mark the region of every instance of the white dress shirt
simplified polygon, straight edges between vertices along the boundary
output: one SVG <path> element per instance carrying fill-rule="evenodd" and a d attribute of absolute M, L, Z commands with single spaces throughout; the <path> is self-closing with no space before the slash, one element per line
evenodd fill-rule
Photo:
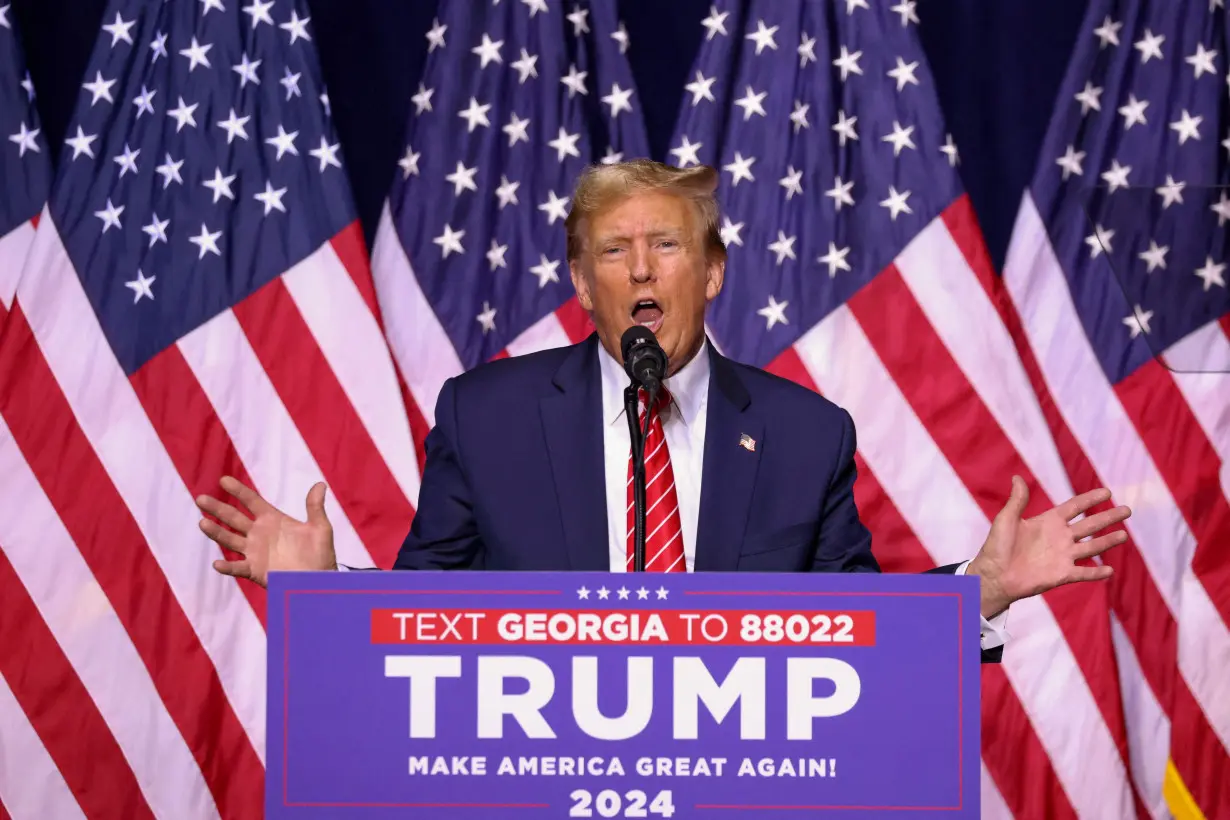
<path fill-rule="evenodd" d="M 690 362 L 663 382 L 673 399 L 661 418 L 674 476 L 680 514 L 685 565 L 688 573 L 694 570 L 709 386 L 710 363 L 707 339 Z M 601 374 L 606 498 L 609 542 L 610 570 L 617 573 L 628 571 L 627 534 L 627 490 L 630 438 L 624 407 L 623 391 L 630 381 L 622 366 L 602 346 L 597 345 Z M 981 644 L 983 649 L 991 649 L 1006 643 L 1010 636 L 1006 629 L 1007 611 L 992 620 L 981 618 Z M 965 561 L 956 569 L 956 574 L 963 575 L 970 561 Z"/>

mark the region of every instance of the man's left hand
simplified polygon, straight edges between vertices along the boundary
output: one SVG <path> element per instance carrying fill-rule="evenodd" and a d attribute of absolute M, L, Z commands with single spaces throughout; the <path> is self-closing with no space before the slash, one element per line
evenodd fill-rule
<path fill-rule="evenodd" d="M 1032 518 L 1023 519 L 1022 514 L 1028 503 L 1028 489 L 1022 477 L 1013 476 L 1011 494 L 1004 508 L 997 514 L 984 544 L 967 568 L 966 574 L 981 576 L 981 614 L 989 620 L 1002 612 L 1014 601 L 1039 594 L 1068 583 L 1106 579 L 1112 575 L 1112 568 L 1105 565 L 1081 566 L 1077 562 L 1100 554 L 1126 541 L 1128 535 L 1122 530 L 1096 535 L 1107 528 L 1126 520 L 1131 514 L 1130 508 L 1122 505 L 1070 523 L 1087 510 L 1110 499 L 1111 491 L 1101 488 L 1084 493 Z"/>

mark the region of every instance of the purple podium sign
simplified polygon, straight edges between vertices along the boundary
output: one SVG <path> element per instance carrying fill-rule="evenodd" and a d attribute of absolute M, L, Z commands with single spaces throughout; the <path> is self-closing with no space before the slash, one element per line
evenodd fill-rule
<path fill-rule="evenodd" d="M 876 816 L 975 818 L 979 810 L 979 588 L 976 578 L 938 575 L 814 574 L 671 574 L 415 572 L 275 573 L 269 583 L 268 625 L 267 818 L 666 818 Z"/>

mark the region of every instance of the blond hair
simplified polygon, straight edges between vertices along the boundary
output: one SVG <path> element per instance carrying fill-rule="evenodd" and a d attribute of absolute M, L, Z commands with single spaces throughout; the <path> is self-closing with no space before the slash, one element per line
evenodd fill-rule
<path fill-rule="evenodd" d="M 715 168 L 705 165 L 684 169 L 647 159 L 636 159 L 625 162 L 591 165 L 582 172 L 575 187 L 571 208 L 566 219 L 567 256 L 570 261 L 579 258 L 583 249 L 584 232 L 589 218 L 627 196 L 640 191 L 660 191 L 682 197 L 691 203 L 699 221 L 707 255 L 725 260 L 727 251 L 719 229 L 719 210 L 715 192 L 719 182 L 719 174 Z"/>

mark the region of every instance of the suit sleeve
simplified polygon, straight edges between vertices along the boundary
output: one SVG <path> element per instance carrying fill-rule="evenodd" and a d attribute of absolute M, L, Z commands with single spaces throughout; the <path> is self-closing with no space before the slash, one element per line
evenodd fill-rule
<path fill-rule="evenodd" d="M 853 494 L 857 471 L 854 457 L 856 449 L 856 434 L 853 420 L 844 408 L 841 412 L 841 438 L 836 466 L 825 496 L 821 512 L 818 542 L 811 571 L 879 572 L 880 568 L 872 553 L 870 532 L 860 519 Z"/>
<path fill-rule="evenodd" d="M 471 569 L 480 560 L 482 547 L 474 511 L 472 492 L 459 455 L 457 432 L 456 385 L 451 378 L 443 384 L 437 403 L 436 422 L 425 441 L 426 456 L 417 509 L 411 528 L 401 547 L 393 569 Z"/>

